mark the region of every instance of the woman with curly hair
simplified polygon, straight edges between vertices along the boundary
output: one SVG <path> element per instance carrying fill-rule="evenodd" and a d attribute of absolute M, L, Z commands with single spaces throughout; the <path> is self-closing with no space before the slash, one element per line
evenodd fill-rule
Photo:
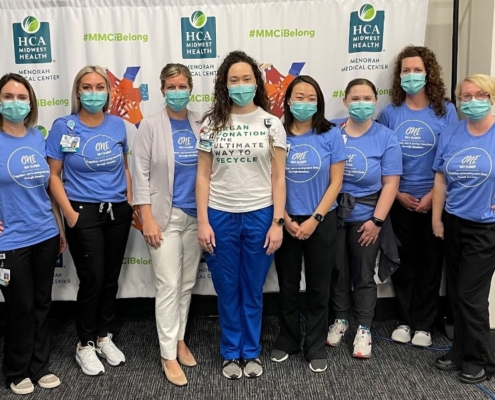
<path fill-rule="evenodd" d="M 411 332 L 415 332 L 412 341 L 413 345 L 427 347 L 432 344 L 430 333 L 435 319 L 443 260 L 443 248 L 441 240 L 434 236 L 431 223 L 432 193 L 434 174 L 432 167 L 440 134 L 446 126 L 458 121 L 455 106 L 446 99 L 446 89 L 441 76 L 441 68 L 437 61 L 434 53 L 426 47 L 414 46 L 407 46 L 398 54 L 393 75 L 393 88 L 392 103 L 383 110 L 378 121 L 396 132 L 402 151 L 403 169 L 398 192 L 390 213 L 394 231 L 401 244 L 399 248 L 401 267 L 393 274 L 393 283 L 398 304 L 399 324 L 390 337 L 395 341 L 407 344 L 411 339 Z"/>
<path fill-rule="evenodd" d="M 260 71 L 254 59 L 241 51 L 234 51 L 228 54 L 218 69 L 214 87 L 214 99 L 211 110 L 203 116 L 203 126 L 200 131 L 196 193 L 199 243 L 206 252 L 206 259 L 217 295 L 221 332 L 220 352 L 223 358 L 222 374 L 229 379 L 237 379 L 242 377 L 241 360 L 243 361 L 244 375 L 249 378 L 259 377 L 264 372 L 259 357 L 261 351 L 260 340 L 263 299 L 263 286 L 275 252 L 281 245 L 283 234 L 285 199 L 285 183 L 286 133 L 279 119 L 269 113 L 270 103 Z"/>

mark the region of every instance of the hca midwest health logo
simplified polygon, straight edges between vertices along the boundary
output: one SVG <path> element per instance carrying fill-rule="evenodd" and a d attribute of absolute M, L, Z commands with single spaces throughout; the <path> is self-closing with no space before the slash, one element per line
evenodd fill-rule
<path fill-rule="evenodd" d="M 52 62 L 50 34 L 49 22 L 41 22 L 36 18 L 32 16 L 28 16 L 20 23 L 13 23 L 13 34 L 15 54 L 15 64 L 29 64 L 48 63 Z"/>
<path fill-rule="evenodd" d="M 357 11 L 351 12 L 350 21 L 348 53 L 367 52 L 381 52 L 383 48 L 383 36 L 385 13 L 384 11 L 378 11 L 370 4 L 365 4 Z"/>
<path fill-rule="evenodd" d="M 216 18 L 212 16 L 208 17 L 201 11 L 194 11 L 190 17 L 181 17 L 182 49 L 182 59 L 201 59 L 216 58 L 217 56 L 216 37 Z"/>

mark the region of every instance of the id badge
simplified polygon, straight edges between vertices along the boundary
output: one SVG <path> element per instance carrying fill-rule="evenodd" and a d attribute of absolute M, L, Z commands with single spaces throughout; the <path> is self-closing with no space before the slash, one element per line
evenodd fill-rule
<path fill-rule="evenodd" d="M 200 150 L 207 152 L 211 152 L 212 151 L 212 147 L 213 141 L 211 140 L 204 139 L 200 139 L 197 143 L 197 149 Z"/>
<path fill-rule="evenodd" d="M 69 135 L 63 135 L 60 144 L 62 152 L 70 152 L 75 153 L 79 151 L 80 145 L 80 137 L 73 136 Z"/>
<path fill-rule="evenodd" d="M 0 285 L 4 286 L 8 286 L 8 283 L 9 285 L 11 274 L 10 276 L 10 271 L 9 269 L 5 269 L 3 268 L 3 264 L 2 262 L 2 266 L 0 269 Z"/>

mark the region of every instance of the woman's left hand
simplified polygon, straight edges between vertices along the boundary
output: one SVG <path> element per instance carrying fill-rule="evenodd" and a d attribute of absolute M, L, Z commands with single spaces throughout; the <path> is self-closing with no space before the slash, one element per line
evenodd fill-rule
<path fill-rule="evenodd" d="M 375 243 L 378 237 L 381 228 L 376 226 L 370 219 L 361 226 L 357 232 L 362 234 L 358 241 L 361 246 L 368 246 Z"/>
<path fill-rule="evenodd" d="M 422 213 L 426 213 L 431 210 L 432 206 L 432 192 L 429 192 L 421 198 L 417 206 L 416 207 L 415 212 Z"/>
<path fill-rule="evenodd" d="M 67 242 L 65 232 L 66 231 L 62 230 L 60 232 L 60 237 L 59 254 L 60 254 L 64 252 L 67 246 Z"/>
<path fill-rule="evenodd" d="M 267 233 L 265 243 L 263 248 L 267 248 L 266 254 L 269 255 L 273 254 L 280 247 L 282 243 L 283 235 L 283 227 L 272 223 L 271 227 Z"/>
<path fill-rule="evenodd" d="M 295 236 L 297 238 L 301 240 L 305 240 L 309 238 L 313 233 L 318 225 L 318 221 L 315 218 L 311 217 L 301 223 L 299 227 Z"/>

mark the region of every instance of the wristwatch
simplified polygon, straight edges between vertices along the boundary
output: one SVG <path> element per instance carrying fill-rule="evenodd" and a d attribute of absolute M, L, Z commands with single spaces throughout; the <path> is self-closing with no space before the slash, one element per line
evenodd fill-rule
<path fill-rule="evenodd" d="M 370 220 L 378 227 L 381 227 L 383 225 L 384 221 L 373 216 Z"/>
<path fill-rule="evenodd" d="M 273 222 L 275 223 L 279 226 L 284 226 L 285 222 L 284 218 L 273 218 Z"/>
<path fill-rule="evenodd" d="M 322 214 L 315 213 L 314 215 L 313 213 L 313 217 L 319 222 L 322 222 L 324 220 L 324 216 L 320 215 Z"/>

